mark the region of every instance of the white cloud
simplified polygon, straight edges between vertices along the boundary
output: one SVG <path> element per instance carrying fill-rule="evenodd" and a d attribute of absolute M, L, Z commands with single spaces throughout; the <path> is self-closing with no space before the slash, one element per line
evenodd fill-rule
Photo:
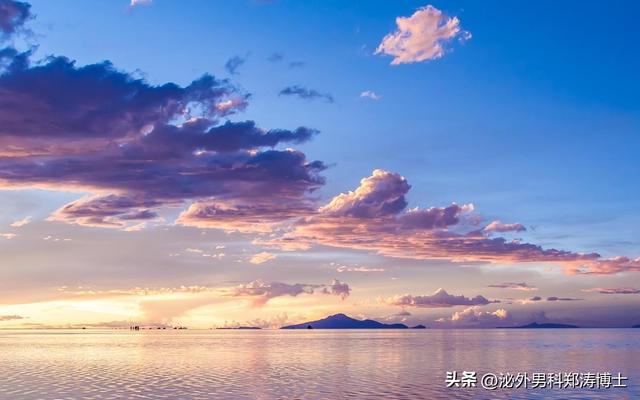
<path fill-rule="evenodd" d="M 445 326 L 468 327 L 494 327 L 499 326 L 512 318 L 511 317 L 508 311 L 502 308 L 492 312 L 490 311 L 482 311 L 479 306 L 473 306 L 457 312 L 453 313 L 451 317 L 438 319 L 437 322 Z"/>
<path fill-rule="evenodd" d="M 0 237 L 5 239 L 10 240 L 16 237 L 17 235 L 13 233 L 0 233 Z"/>
<path fill-rule="evenodd" d="M 22 227 L 30 223 L 32 218 L 33 217 L 28 216 L 20 220 L 14 222 L 9 225 L 14 228 Z"/>
<path fill-rule="evenodd" d="M 370 90 L 366 90 L 366 91 L 361 92 L 360 97 L 363 98 L 368 98 L 376 101 L 381 99 L 383 97 L 382 96 Z"/>
<path fill-rule="evenodd" d="M 395 56 L 390 64 L 395 65 L 433 60 L 440 58 L 445 54 L 444 44 L 458 37 L 462 41 L 472 38 L 470 33 L 461 29 L 460 20 L 456 17 L 449 17 L 434 7 L 430 5 L 418 9 L 411 17 L 396 17 L 397 30 L 385 36 L 374 53 Z"/>
<path fill-rule="evenodd" d="M 249 260 L 250 263 L 258 265 L 267 262 L 276 258 L 276 255 L 271 253 L 265 252 L 259 252 L 261 253 L 254 254 Z"/>
<path fill-rule="evenodd" d="M 131 0 L 130 3 L 130 7 L 132 8 L 138 6 L 144 6 L 152 4 L 153 0 Z"/>

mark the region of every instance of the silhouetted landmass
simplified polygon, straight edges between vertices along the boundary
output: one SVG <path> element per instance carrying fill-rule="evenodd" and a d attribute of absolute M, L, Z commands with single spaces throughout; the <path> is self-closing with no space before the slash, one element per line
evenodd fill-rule
<path fill-rule="evenodd" d="M 640 324 L 638 324 L 633 326 L 631 327 L 633 328 L 640 328 Z"/>
<path fill-rule="evenodd" d="M 543 323 L 539 324 L 535 322 L 529 324 L 521 326 L 511 327 L 503 327 L 503 329 L 557 329 L 576 328 L 580 328 L 577 326 L 568 324 L 552 323 Z"/>
<path fill-rule="evenodd" d="M 417 325 L 411 328 L 412 329 L 426 329 L 426 326 L 425 326 L 421 324 Z"/>
<path fill-rule="evenodd" d="M 335 314 L 320 320 L 307 322 L 301 324 L 285 326 L 280 329 L 408 329 L 408 326 L 400 323 L 394 324 L 386 324 L 373 320 L 359 320 L 349 317 L 344 314 Z"/>

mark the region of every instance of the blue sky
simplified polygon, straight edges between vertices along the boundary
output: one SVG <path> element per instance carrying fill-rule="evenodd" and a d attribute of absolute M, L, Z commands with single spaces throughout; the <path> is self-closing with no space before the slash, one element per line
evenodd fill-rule
<path fill-rule="evenodd" d="M 468 40 L 447 42 L 443 58 L 391 66 L 392 57 L 373 53 L 384 37 L 396 29 L 395 17 L 408 17 L 428 3 L 412 1 L 324 2 L 282 1 L 156 1 L 131 8 L 126 1 L 30 1 L 36 18 L 28 24 L 33 34 L 26 41 L 38 46 L 34 59 L 61 54 L 77 61 L 78 66 L 109 60 L 119 70 L 143 77 L 152 84 L 172 82 L 185 86 L 205 73 L 228 79 L 251 95 L 247 111 L 228 117 L 232 121 L 255 120 L 264 128 L 294 129 L 302 125 L 322 132 L 311 141 L 293 146 L 312 160 L 322 160 L 330 167 L 321 174 L 328 180 L 314 195 L 327 204 L 336 194 L 354 190 L 375 168 L 400 173 L 412 187 L 406 197 L 409 208 L 472 203 L 484 221 L 520 222 L 527 229 L 511 237 L 544 246 L 580 252 L 596 251 L 605 257 L 621 256 L 638 257 L 640 245 L 639 197 L 640 105 L 639 56 L 640 30 L 635 28 L 639 4 L 630 1 L 605 4 L 594 2 L 499 2 L 443 1 L 432 5 L 448 16 L 458 16 L 462 28 L 473 36 Z M 19 209 L 26 198 L 24 215 L 45 217 L 56 208 L 77 198 L 63 190 L 51 192 L 3 192 L 0 197 L 4 210 Z M 296 84 L 332 95 L 336 102 L 279 96 L 280 89 Z M 363 264 L 379 257 L 368 253 L 324 249 L 317 252 L 339 251 L 343 260 L 353 256 Z M 235 55 L 245 60 L 234 75 L 225 70 L 225 63 Z M 0 214 L 7 225 L 17 217 L 14 210 Z M 377 100 L 359 97 L 366 90 L 382 96 Z M 438 276 L 442 282 L 456 281 L 445 272 Z M 312 265 L 313 251 L 299 255 Z M 383 257 L 376 263 L 386 265 L 396 262 Z M 280 280 L 292 275 L 275 273 Z M 277 53 L 282 60 L 268 60 Z"/>

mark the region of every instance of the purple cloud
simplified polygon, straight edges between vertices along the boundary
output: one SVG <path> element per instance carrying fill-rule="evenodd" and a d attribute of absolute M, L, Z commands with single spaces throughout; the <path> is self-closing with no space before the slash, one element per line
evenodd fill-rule
<path fill-rule="evenodd" d="M 2 53 L 8 65 L 0 77 L 0 187 L 34 187 L 48 189 L 79 190 L 99 193 L 95 198 L 74 201 L 53 214 L 52 219 L 94 226 L 124 227 L 137 220 L 148 220 L 157 217 L 157 209 L 164 206 L 180 206 L 186 201 L 196 201 L 198 212 L 184 214 L 181 223 L 197 225 L 210 216 L 203 212 L 203 204 L 237 210 L 267 221 L 277 214 L 295 214 L 310 208 L 307 195 L 325 182 L 319 174 L 325 167 L 321 161 L 308 161 L 303 153 L 291 149 L 281 150 L 276 147 L 282 144 L 298 144 L 308 141 L 319 132 L 306 127 L 264 130 L 251 121 L 221 123 L 223 118 L 245 109 L 249 97 L 227 81 L 206 75 L 183 87 L 172 83 L 156 86 L 118 70 L 108 62 L 79 67 L 65 57 L 52 57 L 36 64 L 31 63 L 29 53 L 20 53 L 10 48 Z M 269 207 L 275 204 L 281 209 L 279 213 Z"/>
<path fill-rule="evenodd" d="M 527 231 L 523 224 L 517 223 L 503 223 L 499 220 L 495 220 L 483 228 L 483 232 L 496 232 L 500 233 L 513 232 L 518 232 Z"/>
<path fill-rule="evenodd" d="M 565 297 L 549 296 L 546 300 L 551 302 L 556 301 L 574 301 L 583 300 L 581 299 L 569 298 Z"/>
<path fill-rule="evenodd" d="M 30 9 L 31 5 L 25 2 L 10 0 L 0 0 L 0 39 L 9 36 L 21 28 L 28 19 L 32 17 Z"/>
<path fill-rule="evenodd" d="M 279 92 L 279 96 L 295 96 L 305 100 L 323 99 L 330 104 L 334 102 L 333 96 L 327 93 L 322 93 L 314 89 L 309 89 L 302 86 L 296 85 L 286 87 Z"/>
<path fill-rule="evenodd" d="M 486 305 L 492 303 L 499 303 L 499 301 L 491 301 L 480 295 L 478 295 L 473 298 L 469 298 L 462 295 L 452 295 L 448 293 L 443 289 L 439 289 L 432 295 L 425 295 L 417 296 L 406 294 L 393 297 L 386 300 L 387 304 L 406 307 L 431 308 L 438 308 L 458 306 L 463 305 L 467 306 Z"/>
<path fill-rule="evenodd" d="M 625 288 L 600 288 L 584 289 L 583 292 L 595 292 L 603 294 L 640 294 L 640 289 L 633 288 L 627 287 L 623 287 Z"/>
<path fill-rule="evenodd" d="M 290 284 L 279 282 L 266 282 L 261 280 L 257 280 L 244 284 L 238 286 L 230 290 L 230 295 L 236 297 L 245 297 L 251 299 L 254 306 L 263 306 L 270 300 L 277 297 L 287 296 L 296 297 L 302 294 L 313 294 L 317 292 L 324 294 L 336 295 L 344 299 L 350 294 L 350 287 L 345 283 L 335 279 L 330 285 L 314 284 L 306 284 L 302 283 Z"/>

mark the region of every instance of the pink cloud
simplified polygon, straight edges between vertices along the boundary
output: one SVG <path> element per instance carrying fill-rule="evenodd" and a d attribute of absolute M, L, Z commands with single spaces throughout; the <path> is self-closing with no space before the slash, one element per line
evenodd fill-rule
<path fill-rule="evenodd" d="M 376 169 L 371 176 L 363 179 L 359 187 L 352 191 L 338 195 L 316 213 L 297 221 L 292 230 L 276 238 L 261 241 L 262 244 L 276 246 L 286 250 L 301 250 L 316 245 L 371 251 L 390 257 L 416 259 L 443 259 L 459 262 L 514 263 L 552 263 L 562 265 L 568 274 L 611 274 L 626 271 L 640 271 L 640 259 L 632 259 L 625 257 L 604 258 L 596 253 L 579 253 L 565 250 L 545 249 L 538 245 L 497 237 L 489 237 L 487 232 L 470 227 L 464 218 L 473 219 L 473 205 L 453 205 L 443 207 L 417 208 L 406 210 L 407 202 L 405 196 L 411 187 L 404 178 L 398 174 Z"/>
<path fill-rule="evenodd" d="M 449 17 L 434 7 L 430 5 L 418 9 L 411 17 L 396 17 L 397 30 L 385 36 L 374 54 L 384 54 L 393 56 L 392 65 L 411 63 L 433 60 L 440 58 L 445 54 L 445 45 L 454 39 L 467 40 L 471 38 L 471 34 L 461 29 L 460 22 L 457 17 Z"/>

